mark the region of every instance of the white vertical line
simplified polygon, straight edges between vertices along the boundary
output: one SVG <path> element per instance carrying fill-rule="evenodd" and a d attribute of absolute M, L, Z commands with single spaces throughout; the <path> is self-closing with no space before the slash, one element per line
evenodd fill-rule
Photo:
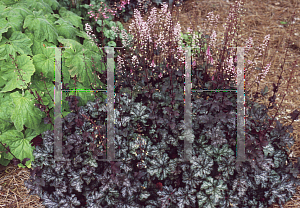
<path fill-rule="evenodd" d="M 107 47 L 98 47 L 101 48 L 106 48 L 105 52 L 107 53 L 107 158 L 105 159 L 99 159 L 99 161 L 124 161 L 121 159 L 115 159 L 115 146 L 114 142 L 115 138 L 114 119 L 114 67 L 114 48 L 125 48 L 123 47 L 111 47 L 105 46 Z"/>
<path fill-rule="evenodd" d="M 245 95 L 244 88 L 245 84 L 244 73 L 244 47 L 237 47 L 237 160 L 240 161 L 244 161 L 246 160 L 245 149 Z"/>
<path fill-rule="evenodd" d="M 61 108 L 62 94 L 61 87 L 62 89 L 61 74 L 61 49 L 62 47 L 56 47 L 55 50 L 55 78 L 54 99 L 55 106 L 54 113 L 54 160 L 57 161 L 63 161 L 64 159 L 62 153 L 62 119 Z M 52 47 L 46 47 L 49 48 L 54 48 Z M 65 48 L 70 48 L 68 47 L 63 47 Z"/>
<path fill-rule="evenodd" d="M 185 60 L 185 86 L 184 91 L 185 95 L 184 112 L 184 122 L 186 126 L 185 130 L 184 149 L 184 160 L 189 162 L 192 156 L 192 145 L 194 138 L 194 136 L 192 128 L 192 119 L 191 98 L 191 47 L 186 47 Z"/>
<path fill-rule="evenodd" d="M 107 47 L 106 54 L 107 52 L 107 160 L 111 161 L 115 160 L 115 155 L 114 140 L 115 136 L 114 121 L 114 49 L 111 47 Z"/>

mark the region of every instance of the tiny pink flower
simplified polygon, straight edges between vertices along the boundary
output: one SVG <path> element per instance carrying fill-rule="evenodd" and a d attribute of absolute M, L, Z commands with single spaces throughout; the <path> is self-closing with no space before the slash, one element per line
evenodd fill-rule
<path fill-rule="evenodd" d="M 206 53 L 207 57 L 209 60 L 211 64 L 213 64 L 213 60 L 209 49 L 211 47 L 208 46 Z"/>
<path fill-rule="evenodd" d="M 155 66 L 154 60 L 152 60 L 151 67 L 155 67 L 156 65 Z"/>
<path fill-rule="evenodd" d="M 196 62 L 194 61 L 192 65 L 195 66 L 196 66 Z"/>

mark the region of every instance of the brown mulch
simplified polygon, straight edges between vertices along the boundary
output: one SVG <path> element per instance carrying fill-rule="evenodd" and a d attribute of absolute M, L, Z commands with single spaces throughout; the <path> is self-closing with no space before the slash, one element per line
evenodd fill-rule
<path fill-rule="evenodd" d="M 281 70 L 280 64 L 284 64 L 285 53 L 285 49 L 288 48 L 284 66 L 284 70 L 279 91 L 276 95 L 276 101 L 279 105 L 284 95 L 284 100 L 280 109 L 278 117 L 282 124 L 287 125 L 291 123 L 288 114 L 297 109 L 299 112 L 300 101 L 299 97 L 300 85 L 299 69 L 300 55 L 300 2 L 297 0 L 271 0 L 267 1 L 255 0 L 248 0 L 243 2 L 244 13 L 241 17 L 242 23 L 240 31 L 241 35 L 237 41 L 239 46 L 244 46 L 249 37 L 253 38 L 254 48 L 250 50 L 246 57 L 250 60 L 258 53 L 257 47 L 262 44 L 266 35 L 270 34 L 270 39 L 266 54 L 264 58 L 264 66 L 272 60 L 272 64 L 266 78 L 260 81 L 259 92 L 267 85 L 270 92 L 273 88 L 271 83 L 277 83 Z M 228 16 L 230 5 L 235 5 L 234 1 L 216 0 L 217 1 L 195 0 L 187 0 L 182 6 L 173 8 L 173 12 L 180 24 L 183 32 L 187 32 L 188 26 L 196 31 L 196 25 L 200 31 L 210 35 L 209 31 L 206 31 L 208 22 L 206 16 L 210 11 L 219 16 L 219 21 L 216 25 L 217 39 L 217 46 L 223 39 L 222 35 L 225 30 L 223 26 Z M 29 196 L 28 191 L 22 182 L 29 178 L 29 170 L 15 167 L 9 164 L 0 174 L 0 207 L 43 207 L 38 196 Z M 296 141 L 291 149 L 290 156 L 296 157 L 300 157 L 300 118 L 292 124 L 294 130 L 292 135 Z M 284 207 L 300 207 L 300 188 L 298 187 L 297 192 L 290 201 L 287 202 Z M 259 73 L 249 69 L 251 72 L 246 73 L 246 90 L 247 88 L 247 83 L 251 83 Z M 287 82 L 291 72 L 294 61 L 297 61 L 297 65 L 287 91 Z M 257 101 L 268 106 L 268 96 L 261 98 Z M 262 62 L 263 58 L 261 55 L 257 60 L 258 66 L 262 68 Z M 128 32 L 131 19 L 126 24 L 121 20 L 125 28 Z M 249 90 L 252 95 L 256 92 L 256 85 Z M 276 108 L 267 113 L 272 117 L 276 112 Z M 279 23 L 282 21 L 292 23 L 287 26 Z M 294 22 L 290 21 L 295 11 Z M 145 21 L 150 13 L 143 18 Z M 290 33 L 291 27 L 295 30 Z M 277 204 L 272 207 L 279 207 Z M 216 57 L 213 53 L 214 61 Z M 297 161 L 294 157 L 293 161 Z M 159 7 L 158 11 L 162 10 Z"/>

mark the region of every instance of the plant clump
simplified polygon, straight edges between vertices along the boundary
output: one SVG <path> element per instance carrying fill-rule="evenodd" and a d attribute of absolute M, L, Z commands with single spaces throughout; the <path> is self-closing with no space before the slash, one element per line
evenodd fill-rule
<path fill-rule="evenodd" d="M 186 134 L 186 126 L 183 118 L 184 110 L 183 88 L 184 69 L 180 63 L 180 40 L 166 34 L 174 30 L 172 21 L 169 30 L 161 34 L 159 44 L 154 45 L 155 38 L 160 38 L 157 34 L 140 38 L 148 25 L 138 20 L 140 27 L 135 35 L 136 41 L 131 47 L 131 55 L 136 55 L 132 62 L 127 53 L 123 57 L 126 62 L 123 66 L 125 70 L 117 74 L 116 81 L 116 90 L 114 122 L 115 126 L 115 150 L 116 158 L 120 158 L 124 161 L 102 161 L 108 151 L 105 140 L 105 121 L 107 108 L 103 100 L 88 101 L 86 106 L 75 107 L 80 96 L 69 98 L 69 107 L 75 110 L 65 117 L 62 124 L 64 133 L 63 144 L 64 148 L 63 153 L 64 161 L 53 160 L 54 144 L 53 132 L 47 131 L 43 133 L 43 143 L 33 153 L 35 160 L 32 165 L 31 179 L 25 183 L 31 192 L 39 195 L 47 207 L 150 207 L 266 207 L 276 202 L 282 208 L 284 203 L 290 200 L 300 182 L 297 176 L 299 172 L 300 160 L 294 164 L 288 157 L 288 149 L 295 141 L 290 135 L 293 130 L 291 125 L 300 113 L 296 110 L 291 114 L 292 120 L 290 125 L 284 126 L 275 117 L 271 118 L 266 114 L 268 110 L 275 107 L 275 95 L 278 90 L 279 82 L 274 87 L 268 107 L 257 103 L 246 94 L 246 113 L 245 152 L 248 160 L 238 163 L 235 153 L 236 149 L 236 111 L 237 101 L 233 93 L 225 92 L 203 92 L 192 100 L 192 131 L 194 136 L 192 146 L 192 158 L 188 161 L 184 160 L 184 154 Z M 225 48 L 220 55 L 220 63 L 215 66 L 217 70 L 212 77 L 205 70 L 213 64 L 208 64 L 211 59 L 210 48 L 200 54 L 205 64 L 196 65 L 195 79 L 199 80 L 198 84 L 209 89 L 226 89 L 233 87 L 231 78 L 237 74 L 222 65 L 228 54 Z M 166 59 L 154 62 L 154 53 L 167 55 Z M 225 42 L 232 40 L 228 34 L 233 26 L 229 24 Z M 255 95 L 267 96 L 268 89 Z M 166 37 L 171 40 L 168 44 L 162 40 Z M 199 44 L 203 47 L 204 42 L 200 39 Z M 150 47 L 149 54 L 144 52 Z M 171 56 L 178 52 L 178 57 Z"/>

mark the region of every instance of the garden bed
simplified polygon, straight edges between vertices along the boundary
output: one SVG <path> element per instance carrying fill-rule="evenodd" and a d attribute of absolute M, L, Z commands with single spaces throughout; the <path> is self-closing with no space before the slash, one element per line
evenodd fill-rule
<path fill-rule="evenodd" d="M 285 1 L 273 1 L 263 2 L 256 0 L 244 3 L 245 15 L 241 17 L 243 26 L 241 26 L 242 33 L 239 42 L 242 47 L 249 37 L 253 37 L 254 43 L 254 47 L 258 47 L 258 43 L 262 43 L 266 35 L 270 33 L 270 39 L 268 51 L 264 59 L 268 62 L 272 60 L 272 65 L 269 72 L 264 80 L 262 80 L 259 89 L 260 92 L 265 86 L 272 90 L 272 83 L 277 83 L 280 70 L 280 63 L 283 63 L 285 56 L 285 48 L 288 47 L 288 55 L 285 61 L 283 77 L 283 81 L 279 88 L 279 93 L 276 100 L 279 104 L 284 95 L 281 91 L 286 93 L 286 84 L 290 74 L 291 64 L 297 59 L 299 63 L 300 51 L 299 33 L 300 29 L 300 5 L 293 0 Z M 22 183 L 30 177 L 28 168 L 19 168 L 10 164 L 0 171 L 0 207 L 44 207 L 40 201 L 39 196 L 32 196 L 28 195 L 29 190 Z M 173 9 L 181 25 L 182 31 L 186 32 L 188 27 L 192 28 L 192 24 L 200 26 L 200 30 L 208 27 L 202 27 L 203 23 L 207 24 L 206 17 L 207 13 L 212 11 L 220 16 L 216 29 L 217 33 L 217 45 L 220 44 L 220 35 L 225 33 L 222 24 L 225 22 L 228 15 L 229 5 L 233 3 L 232 1 L 227 2 L 225 1 L 205 1 L 187 0 L 183 6 Z M 279 119 L 282 124 L 286 125 L 290 123 L 288 114 L 300 106 L 299 95 L 300 86 L 299 71 L 299 64 L 294 77 L 291 81 L 290 86 L 280 111 Z M 300 118 L 293 123 L 295 143 L 291 148 L 290 157 L 300 157 Z M 300 203 L 300 190 L 298 186 L 297 193 L 290 201 L 285 204 L 285 207 L 299 207 Z M 295 22 L 288 27 L 280 23 L 288 20 L 295 11 L 297 12 L 295 17 L 298 18 Z M 257 73 L 246 73 L 246 83 L 250 83 L 254 80 Z M 130 19 L 126 24 L 121 20 L 117 20 L 124 23 L 124 28 L 129 32 Z M 267 105 L 268 101 L 266 96 L 265 100 L 260 98 L 259 103 Z M 291 27 L 294 27 L 294 32 L 291 37 L 288 37 L 288 33 Z M 276 108 L 269 111 L 269 116 L 275 115 Z M 256 87 L 250 89 L 250 93 L 256 92 Z M 250 55 L 251 61 L 254 53 L 250 51 Z M 272 207 L 279 207 L 277 204 Z M 189 21 L 194 19 L 194 23 Z M 260 59 L 257 63 L 261 64 Z M 144 21 L 148 16 L 146 14 Z M 162 10 L 158 7 L 158 11 Z"/>

